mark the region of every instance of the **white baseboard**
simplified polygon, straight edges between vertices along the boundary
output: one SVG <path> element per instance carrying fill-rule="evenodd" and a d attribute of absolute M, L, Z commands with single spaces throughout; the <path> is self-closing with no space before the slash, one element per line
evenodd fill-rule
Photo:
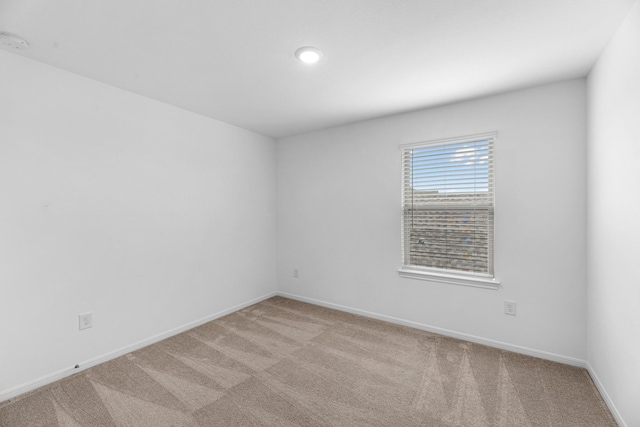
<path fill-rule="evenodd" d="M 471 342 L 531 356 L 578 367 L 587 368 L 587 362 L 583 360 L 562 355 L 503 342 L 433 326 L 421 323 L 363 310 L 319 300 L 314 299 L 284 292 L 277 292 L 277 295 L 296 300 L 316 305 L 334 309 L 405 326 Z"/>
<path fill-rule="evenodd" d="M 78 368 L 72 367 L 66 368 L 21 385 L 12 388 L 5 391 L 0 392 L 0 402 L 5 401 L 59 380 L 71 375 L 99 364 L 116 358 L 183 332 L 242 309 L 277 295 L 276 291 L 271 293 L 261 296 L 194 321 L 181 326 L 142 340 L 105 354 L 80 363 Z"/>
<path fill-rule="evenodd" d="M 620 414 L 615 405 L 606 391 L 604 387 L 592 366 L 587 361 L 586 368 L 593 381 L 614 418 L 620 427 L 627 427 L 627 425 Z"/>
<path fill-rule="evenodd" d="M 116 358 L 216 319 L 237 311 L 277 295 L 304 302 L 368 317 L 468 341 L 531 356 L 579 367 L 586 368 L 616 421 L 622 427 L 627 426 L 599 379 L 592 366 L 586 361 L 557 354 L 502 342 L 407 320 L 319 300 L 283 292 L 272 292 L 178 327 L 86 361 L 79 364 L 79 368 L 71 367 L 63 369 L 27 383 L 23 384 L 0 393 L 0 403 L 99 364 Z"/>

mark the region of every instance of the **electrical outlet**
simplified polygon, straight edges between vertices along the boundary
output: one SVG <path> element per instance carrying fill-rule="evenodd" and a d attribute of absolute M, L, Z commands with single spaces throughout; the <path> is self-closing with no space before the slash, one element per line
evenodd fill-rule
<path fill-rule="evenodd" d="M 516 316 L 516 302 L 514 301 L 504 301 L 504 312 L 507 316 L 508 315 Z"/>
<path fill-rule="evenodd" d="M 79 330 L 87 329 L 92 327 L 92 313 L 90 312 L 88 313 L 80 314 L 79 317 Z"/>
<path fill-rule="evenodd" d="M 293 277 L 295 278 L 299 278 L 299 272 L 297 268 L 294 268 L 293 271 Z"/>

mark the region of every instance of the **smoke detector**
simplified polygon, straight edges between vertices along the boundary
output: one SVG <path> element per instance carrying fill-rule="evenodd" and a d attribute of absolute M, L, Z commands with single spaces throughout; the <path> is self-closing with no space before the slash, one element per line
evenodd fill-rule
<path fill-rule="evenodd" d="M 4 32 L 0 32 L 0 45 L 16 50 L 23 50 L 27 49 L 29 45 L 25 40 L 18 36 L 10 33 Z"/>

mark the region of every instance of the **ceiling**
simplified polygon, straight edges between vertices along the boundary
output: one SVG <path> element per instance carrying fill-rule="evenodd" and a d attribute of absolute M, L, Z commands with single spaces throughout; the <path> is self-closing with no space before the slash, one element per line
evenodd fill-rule
<path fill-rule="evenodd" d="M 20 35 L 30 43 L 30 49 L 16 53 L 68 71 L 275 138 L 554 81 L 585 76 L 635 0 L 173 0 L 0 0 L 0 30 Z M 295 49 L 308 44 L 324 50 L 324 60 L 313 66 L 301 64 L 294 56 Z"/>

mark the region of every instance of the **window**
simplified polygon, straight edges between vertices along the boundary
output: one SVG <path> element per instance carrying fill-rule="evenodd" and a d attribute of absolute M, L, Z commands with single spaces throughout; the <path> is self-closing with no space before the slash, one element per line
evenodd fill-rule
<path fill-rule="evenodd" d="M 497 288 L 498 283 L 495 279 L 493 266 L 494 232 L 494 186 L 493 145 L 496 134 L 492 133 L 402 146 L 402 164 L 403 188 L 402 192 L 403 264 L 400 274 L 406 277 L 420 278 L 468 285 Z"/>

